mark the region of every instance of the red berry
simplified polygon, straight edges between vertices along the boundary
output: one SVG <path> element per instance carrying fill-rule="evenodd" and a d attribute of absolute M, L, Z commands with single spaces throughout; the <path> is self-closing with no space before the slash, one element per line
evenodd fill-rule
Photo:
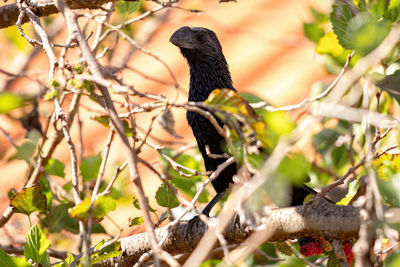
<path fill-rule="evenodd" d="M 323 252 L 323 250 L 318 241 L 312 238 L 305 238 L 299 242 L 300 244 L 300 251 L 304 256 L 309 257 L 315 255 L 321 255 Z"/>
<path fill-rule="evenodd" d="M 347 262 L 350 267 L 354 258 L 354 256 L 352 250 L 351 244 L 350 242 L 346 242 L 344 243 L 343 244 L 343 250 L 346 256 Z"/>

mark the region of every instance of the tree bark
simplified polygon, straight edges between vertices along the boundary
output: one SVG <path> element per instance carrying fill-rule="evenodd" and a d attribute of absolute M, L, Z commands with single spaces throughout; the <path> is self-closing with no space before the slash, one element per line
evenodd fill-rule
<path fill-rule="evenodd" d="M 0 29 L 15 25 L 19 15 L 19 10 L 16 4 L 17 3 L 13 3 L 0 7 Z M 54 2 L 52 1 L 32 1 L 38 5 L 31 7 L 32 11 L 39 17 L 47 16 L 53 14 L 57 13 L 59 12 Z M 93 9 L 98 9 L 104 4 L 111 1 L 116 1 L 114 0 L 80 0 L 82 1 L 67 0 L 66 2 L 71 9 L 86 9 L 84 8 Z M 27 16 L 24 16 L 23 23 L 30 21 Z"/>
<path fill-rule="evenodd" d="M 272 235 L 268 241 L 281 241 L 306 236 L 323 237 L 328 240 L 335 239 L 345 241 L 357 237 L 360 225 L 359 209 L 351 206 L 339 206 L 326 202 L 316 201 L 312 201 L 303 206 L 266 210 L 261 221 L 263 221 L 267 230 L 271 231 Z M 167 230 L 166 226 L 156 230 L 156 234 L 158 241 L 168 235 L 161 248 L 173 255 L 192 252 L 202 237 L 205 229 L 205 224 L 200 221 L 192 227 L 190 233 L 186 237 L 187 221 L 183 221 Z M 120 239 L 123 255 L 107 260 L 95 265 L 96 266 L 114 266 L 117 262 L 123 266 L 130 266 L 139 260 L 140 257 L 151 249 L 150 243 L 146 233 L 141 233 Z M 232 221 L 225 231 L 224 236 L 228 244 L 236 244 L 241 243 L 253 233 L 250 225 L 242 223 L 238 227 L 237 222 Z M 217 218 L 210 218 L 210 223 L 209 230 L 217 223 Z"/>

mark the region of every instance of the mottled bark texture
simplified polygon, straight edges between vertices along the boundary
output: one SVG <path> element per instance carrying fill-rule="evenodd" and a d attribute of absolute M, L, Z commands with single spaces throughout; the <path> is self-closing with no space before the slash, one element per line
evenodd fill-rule
<path fill-rule="evenodd" d="M 14 3 L 0 7 L 0 29 L 8 27 L 16 24 L 19 14 L 19 10 L 16 4 Z M 37 5 L 31 7 L 32 11 L 39 17 L 48 16 L 59 12 L 56 6 L 53 1 L 31 1 Z M 113 0 L 80 0 L 82 1 L 67 0 L 66 2 L 71 9 L 96 9 L 100 8 L 104 4 Z M 23 19 L 23 23 L 28 22 L 29 20 L 26 14 Z"/>
<path fill-rule="evenodd" d="M 302 206 L 278 209 L 266 210 L 262 220 L 268 230 L 271 231 L 272 235 L 269 241 L 275 241 L 291 239 L 304 236 L 322 236 L 328 240 L 332 239 L 347 240 L 357 237 L 360 225 L 359 209 L 351 206 L 341 206 L 335 205 L 323 200 L 313 201 Z M 162 247 L 166 251 L 173 255 L 191 252 L 196 246 L 203 235 L 205 225 L 200 222 L 192 227 L 188 237 L 186 237 L 187 221 L 183 221 L 168 230 L 164 227 L 156 230 L 157 239 L 160 240 L 166 235 L 168 235 Z M 114 266 L 117 262 L 123 266 L 132 266 L 142 255 L 150 250 L 150 244 L 146 233 L 142 233 L 120 239 L 123 252 L 121 256 L 103 262 L 95 266 Z M 253 232 L 250 226 L 242 223 L 240 227 L 233 221 L 228 225 L 224 235 L 229 244 L 236 244 L 241 243 Z M 218 223 L 216 218 L 210 218 L 211 225 Z M 210 225 L 209 229 L 213 229 Z"/>

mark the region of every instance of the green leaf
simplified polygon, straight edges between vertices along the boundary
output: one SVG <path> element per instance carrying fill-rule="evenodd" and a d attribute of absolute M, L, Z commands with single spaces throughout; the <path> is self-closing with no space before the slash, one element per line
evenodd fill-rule
<path fill-rule="evenodd" d="M 35 225 L 31 227 L 28 233 L 26 238 L 26 242 L 24 246 L 24 254 L 27 259 L 32 259 L 34 262 L 39 263 L 43 260 L 46 255 L 46 251 L 50 246 L 50 242 L 43 233 L 42 231 L 36 223 Z"/>
<path fill-rule="evenodd" d="M 377 179 L 377 184 L 385 203 L 390 206 L 399 208 L 400 206 L 400 174 L 396 173 L 392 178 L 390 181 L 386 181 L 379 179 Z"/>
<path fill-rule="evenodd" d="M 11 43 L 21 52 L 25 52 L 27 56 L 32 50 L 32 46 L 28 43 L 26 39 L 21 36 L 16 26 L 15 25 L 4 29 L 6 39 Z M 23 24 L 22 27 L 23 31 L 29 36 L 33 34 L 32 29 L 33 31 L 32 25 L 28 24 Z"/>
<path fill-rule="evenodd" d="M 251 136 L 254 133 L 262 148 L 268 148 L 272 146 L 271 140 L 267 134 L 268 133 L 266 125 L 262 119 L 249 104 L 249 103 L 236 92 L 232 90 L 228 89 L 216 89 L 209 94 L 208 99 L 204 102 L 209 106 L 240 116 L 244 121 L 245 126 L 241 130 L 246 140 L 246 144 L 250 145 L 252 142 Z M 236 128 L 232 126 L 229 130 L 230 136 L 233 140 L 225 140 L 229 142 L 236 139 L 232 136 L 237 135 Z M 227 118 L 215 111 L 215 115 L 220 118 L 218 119 L 226 120 Z M 229 116 L 229 121 L 233 122 L 237 120 L 232 116 Z M 236 125 L 240 125 L 237 121 Z"/>
<path fill-rule="evenodd" d="M 293 256 L 289 257 L 285 257 L 283 261 L 281 261 L 278 263 L 272 264 L 277 266 L 275 267 L 304 267 L 308 266 L 304 263 L 304 261 L 297 257 Z"/>
<path fill-rule="evenodd" d="M 400 70 L 396 70 L 393 74 L 385 76 L 384 78 L 379 80 L 376 85 L 382 90 L 386 91 L 390 96 L 394 98 L 400 103 Z"/>
<path fill-rule="evenodd" d="M 58 98 L 59 92 L 59 91 L 55 89 L 50 89 L 46 94 L 45 93 L 44 100 L 49 101 L 54 100 L 57 96 Z"/>
<path fill-rule="evenodd" d="M 58 176 L 64 178 L 65 176 L 64 169 L 65 171 L 65 164 L 60 161 L 56 159 L 52 158 L 50 158 L 45 168 L 45 172 L 49 175 L 53 175 Z"/>
<path fill-rule="evenodd" d="M 327 253 L 329 257 L 328 259 L 327 266 L 328 267 L 340 267 L 341 265 L 336 256 L 334 252 L 335 251 L 329 251 L 331 252 Z"/>
<path fill-rule="evenodd" d="M 82 64 L 78 63 L 73 66 L 73 67 L 76 73 L 78 74 L 82 74 L 84 72 L 85 68 Z"/>
<path fill-rule="evenodd" d="M 68 192 L 72 189 L 73 185 L 72 186 L 72 181 L 67 182 L 66 184 L 64 184 L 62 188 L 66 191 Z"/>
<path fill-rule="evenodd" d="M 33 144 L 37 144 L 42 135 L 39 131 L 35 130 L 32 130 L 28 132 L 27 137 Z"/>
<path fill-rule="evenodd" d="M 242 98 L 248 102 L 251 103 L 266 102 L 263 99 L 255 95 L 254 94 L 241 92 L 242 93 L 239 93 Z"/>
<path fill-rule="evenodd" d="M 104 115 L 101 115 L 97 116 L 91 116 L 91 119 L 93 119 L 98 122 L 102 124 L 104 126 L 109 127 L 110 122 L 109 117 L 110 116 Z"/>
<path fill-rule="evenodd" d="M 45 195 L 41 193 L 40 185 L 34 185 L 34 186 L 26 188 L 17 193 L 10 201 L 10 205 L 13 206 L 16 212 L 25 214 L 29 216 L 33 212 L 45 212 L 47 205 L 47 200 Z"/>
<path fill-rule="evenodd" d="M 92 227 L 92 233 L 95 234 L 107 234 L 107 232 L 103 226 L 99 223 L 95 223 Z"/>
<path fill-rule="evenodd" d="M 400 266 L 400 252 L 397 250 L 394 251 L 388 255 L 389 256 L 385 258 L 384 265 L 386 267 L 395 267 Z"/>
<path fill-rule="evenodd" d="M 278 251 L 287 256 L 291 256 L 293 253 L 290 246 L 285 242 L 276 242 L 275 244 Z"/>
<path fill-rule="evenodd" d="M 182 176 L 175 170 L 171 167 L 169 163 L 164 157 L 160 155 L 160 158 L 164 173 L 166 173 L 176 187 L 181 190 L 190 197 L 194 197 L 197 191 L 197 184 L 202 183 L 202 176 L 194 176 L 189 178 Z M 178 163 L 191 169 L 195 170 L 199 172 L 204 172 L 202 158 L 198 150 L 195 156 L 184 153 L 180 154 L 176 158 L 174 151 L 167 148 L 163 148 L 163 153 L 175 160 Z M 200 203 L 204 203 L 208 202 L 208 194 L 205 189 L 201 194 L 198 200 Z M 180 170 L 184 173 L 191 173 L 185 170 Z"/>
<path fill-rule="evenodd" d="M 55 265 L 52 266 L 54 267 L 81 267 L 81 264 L 77 263 L 74 263 L 74 259 L 75 260 L 73 255 L 69 250 L 67 253 L 68 257 L 66 258 L 64 262 L 59 263 Z"/>
<path fill-rule="evenodd" d="M 353 41 L 352 32 L 349 31 L 348 26 L 353 17 L 353 15 L 348 6 L 344 4 L 341 1 L 335 0 L 332 7 L 332 11 L 330 17 L 331 22 L 335 33 L 338 38 L 338 40 L 342 47 L 348 49 L 353 49 Z"/>
<path fill-rule="evenodd" d="M 286 157 L 282 160 L 278 168 L 278 170 L 279 174 L 283 175 L 283 177 L 292 183 L 297 184 L 301 184 L 305 182 L 308 178 L 307 174 L 311 167 L 311 165 L 307 160 L 303 154 L 295 154 Z"/>
<path fill-rule="evenodd" d="M 19 257 L 11 256 L 5 253 L 4 251 L 0 249 L 0 266 L 13 267 L 31 267 L 32 265 L 23 257 Z"/>
<path fill-rule="evenodd" d="M 51 266 L 50 259 L 50 257 L 48 253 L 45 253 L 44 256 L 40 262 L 39 266 L 40 265 L 41 266 Z"/>
<path fill-rule="evenodd" d="M 387 0 L 377 0 L 370 2 L 370 6 L 368 10 L 370 12 L 374 15 L 374 17 L 378 19 L 385 15 L 386 11 L 387 13 L 388 3 L 385 1 Z M 392 1 L 389 2 L 393 2 L 393 0 Z"/>
<path fill-rule="evenodd" d="M 316 52 L 320 54 L 326 54 L 330 55 L 335 58 L 341 56 L 345 51 L 345 49 L 339 44 L 338 39 L 334 32 L 329 32 L 319 39 L 318 44 L 316 48 Z"/>
<path fill-rule="evenodd" d="M 25 98 L 20 95 L 15 94 L 7 92 L 0 92 L 0 114 L 4 114 L 9 112 L 12 110 L 22 107 L 25 103 Z"/>
<path fill-rule="evenodd" d="M 161 184 L 156 193 L 155 197 L 157 202 L 160 206 L 170 208 L 174 208 L 179 206 L 179 201 L 173 193 L 165 184 Z"/>
<path fill-rule="evenodd" d="M 325 33 L 323 28 L 317 23 L 304 23 L 303 26 L 303 30 L 306 37 L 315 43 L 318 43 L 319 41 Z"/>
<path fill-rule="evenodd" d="M 108 128 L 110 127 L 110 121 L 108 116 L 106 115 L 101 115 L 99 116 L 91 116 L 91 120 L 92 119 L 98 122 L 104 126 Z M 129 137 L 133 136 L 133 131 L 131 127 L 129 126 L 129 122 L 126 120 L 122 120 L 122 124 L 124 128 L 126 135 Z"/>
<path fill-rule="evenodd" d="M 317 43 L 324 34 L 324 32 L 325 24 L 329 21 L 328 14 L 323 12 L 320 12 L 314 8 L 311 7 L 310 9 L 313 16 L 313 21 L 310 23 L 304 23 L 303 26 L 303 30 L 305 34 L 308 38 L 309 39 L 315 43 Z"/>
<path fill-rule="evenodd" d="M 132 219 L 130 225 L 129 225 L 130 227 L 142 224 L 144 221 L 143 217 L 136 217 Z"/>
<path fill-rule="evenodd" d="M 93 219 L 101 219 L 109 213 L 110 211 L 115 210 L 116 206 L 116 201 L 109 196 L 107 196 L 99 195 L 95 201 L 94 202 L 92 211 Z M 88 219 L 89 213 L 88 213 L 91 201 L 91 199 L 87 197 L 86 197 L 82 202 L 70 210 L 70 215 L 74 218 L 85 221 Z"/>
<path fill-rule="evenodd" d="M 267 265 L 268 267 L 268 264 L 272 265 L 276 264 L 276 261 L 270 260 L 269 259 L 276 258 L 278 257 L 276 249 L 274 244 L 270 242 L 264 242 L 261 246 L 260 244 L 260 249 L 267 255 L 271 257 L 272 258 L 269 258 L 263 257 L 263 264 Z"/>
<path fill-rule="evenodd" d="M 133 129 L 129 126 L 129 122 L 126 120 L 122 120 L 122 124 L 124 128 L 125 132 L 125 133 L 128 137 L 132 137 L 133 135 Z"/>
<path fill-rule="evenodd" d="M 331 155 L 330 153 L 330 158 L 326 158 L 326 160 L 327 162 L 332 164 L 336 169 L 337 170 L 339 170 L 349 162 L 349 157 L 347 149 L 345 145 L 344 145 L 337 147 L 335 146 L 332 150 Z"/>
<path fill-rule="evenodd" d="M 331 129 L 323 129 L 323 130 L 313 136 L 312 140 L 312 144 L 313 146 L 320 154 L 325 155 L 330 152 L 331 149 L 334 145 L 340 134 L 337 130 Z"/>
<path fill-rule="evenodd" d="M 119 12 L 123 15 L 128 15 L 138 10 L 140 6 L 140 2 L 139 0 L 135 1 L 125 1 L 121 0 L 116 3 L 116 7 Z"/>
<path fill-rule="evenodd" d="M 61 204 L 57 206 L 56 206 L 52 212 L 51 211 L 51 215 L 49 218 L 49 232 L 52 233 L 60 232 L 64 227 L 65 222 L 66 223 L 68 215 L 68 208 L 69 208 L 67 204 Z"/>
<path fill-rule="evenodd" d="M 50 210 L 51 208 L 53 196 L 53 193 L 51 189 L 49 181 L 45 175 L 41 175 L 40 177 L 40 181 L 39 181 L 42 194 L 43 194 L 46 196 L 47 210 Z"/>
<path fill-rule="evenodd" d="M 17 194 L 17 192 L 15 188 L 13 186 L 8 192 L 7 194 L 9 199 L 12 199 L 13 196 Z"/>
<path fill-rule="evenodd" d="M 287 112 L 283 111 L 278 111 L 276 112 L 268 112 L 263 116 L 269 131 L 272 131 L 275 135 L 279 137 L 282 136 L 289 134 L 294 130 L 296 126 L 295 124 L 290 118 Z"/>
<path fill-rule="evenodd" d="M 347 206 L 353 198 L 357 193 L 357 191 L 359 187 L 358 179 L 357 179 L 353 181 L 349 184 L 348 192 L 345 197 L 340 200 L 340 201 L 335 204 L 339 205 L 343 205 Z"/>
<path fill-rule="evenodd" d="M 56 87 L 56 88 L 60 87 L 60 83 L 55 79 L 54 78 L 52 79 L 48 82 L 49 87 Z"/>
<path fill-rule="evenodd" d="M 69 252 L 68 250 L 68 256 L 65 260 L 66 265 L 69 267 L 73 262 L 75 260 L 73 255 L 70 250 Z"/>
<path fill-rule="evenodd" d="M 95 87 L 93 83 L 89 81 L 85 80 L 79 80 L 75 82 L 75 87 L 80 90 L 86 90 L 90 92 L 95 90 Z"/>
<path fill-rule="evenodd" d="M 134 196 L 133 203 L 134 207 L 139 210 L 140 210 L 140 205 L 138 199 L 135 197 Z M 154 213 L 155 212 L 157 211 L 151 207 L 149 201 L 148 197 L 146 197 L 146 199 L 149 209 L 149 211 Z"/>
<path fill-rule="evenodd" d="M 110 258 L 116 257 L 120 255 L 122 255 L 121 243 L 122 242 L 118 241 L 107 246 L 98 252 L 94 254 L 91 255 L 92 264 L 95 264 L 103 261 Z M 102 241 L 100 246 L 99 247 L 105 242 L 103 241 Z"/>
<path fill-rule="evenodd" d="M 384 16 L 384 17 L 392 22 L 394 22 L 398 19 L 400 12 L 400 0 L 391 0 L 387 10 Z"/>
<path fill-rule="evenodd" d="M 373 165 L 377 172 L 379 178 L 384 181 L 391 181 L 396 174 L 400 173 L 400 155 L 394 154 L 383 154 L 377 159 L 373 160 Z"/>
<path fill-rule="evenodd" d="M 353 49 L 360 53 L 363 57 L 368 54 L 380 44 L 390 31 L 390 25 L 387 20 L 383 19 L 376 20 L 369 12 L 361 12 L 354 16 L 353 15 L 348 7 L 341 1 L 336 0 L 333 6 L 330 18 L 333 26 L 333 29 L 338 38 L 339 43 L 346 49 Z"/>
<path fill-rule="evenodd" d="M 97 178 L 100 167 L 102 160 L 101 154 L 100 153 L 94 156 L 90 157 L 88 157 L 83 159 L 80 165 L 80 169 L 82 177 L 84 182 Z"/>
<path fill-rule="evenodd" d="M 200 264 L 199 267 L 215 267 L 213 266 L 225 267 L 224 262 L 220 259 L 209 259 L 205 261 Z"/>
<path fill-rule="evenodd" d="M 49 217 L 49 224 L 48 228 L 50 233 L 55 233 L 59 232 L 63 229 L 69 229 L 74 228 L 78 226 L 78 221 L 75 219 L 70 217 L 68 213 L 68 209 L 70 208 L 70 205 L 66 204 L 60 204 L 55 207 L 52 211 Z"/>
<path fill-rule="evenodd" d="M 400 207 L 400 155 L 384 154 L 379 158 L 373 161 L 373 166 L 377 173 L 378 178 L 377 181 L 379 189 L 381 193 L 382 197 L 387 204 L 393 207 Z"/>
<path fill-rule="evenodd" d="M 15 159 L 25 160 L 25 161 L 29 162 L 35 150 L 36 145 L 34 143 L 30 142 L 26 142 L 21 145 L 17 147 L 17 153 L 10 158 L 10 160 Z"/>
<path fill-rule="evenodd" d="M 380 45 L 380 44 L 385 38 L 390 31 L 390 25 L 387 20 L 374 21 L 371 16 L 367 15 L 364 17 L 358 16 L 351 22 L 355 21 L 349 26 L 356 29 L 355 31 L 353 43 L 354 49 L 358 52 L 363 56 L 369 54 L 373 50 Z"/>

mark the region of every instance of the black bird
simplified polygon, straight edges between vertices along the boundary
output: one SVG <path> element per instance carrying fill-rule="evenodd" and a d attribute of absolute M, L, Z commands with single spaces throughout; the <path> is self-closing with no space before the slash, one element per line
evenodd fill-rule
<path fill-rule="evenodd" d="M 184 26 L 177 30 L 170 38 L 170 42 L 180 48 L 181 52 L 186 59 L 190 68 L 190 87 L 188 100 L 198 102 L 205 101 L 213 90 L 225 88 L 236 91 L 233 85 L 227 62 L 223 54 L 221 45 L 215 33 L 208 29 L 200 27 L 192 27 Z M 219 165 L 227 159 L 221 158 L 210 158 L 206 151 L 206 146 L 208 146 L 211 153 L 216 155 L 225 153 L 222 148 L 224 138 L 217 131 L 208 119 L 197 113 L 187 111 L 187 118 L 188 122 L 191 127 L 199 148 L 203 157 L 205 167 L 207 171 L 215 171 Z M 237 165 L 234 163 L 224 169 L 216 179 L 211 182 L 217 194 L 207 205 L 203 210 L 202 213 L 208 216 L 212 208 L 224 195 L 231 182 L 232 184 L 232 178 L 237 172 Z M 291 199 L 290 205 L 302 205 L 305 197 L 309 194 L 317 193 L 306 185 L 292 186 Z"/>
<path fill-rule="evenodd" d="M 200 27 L 189 27 L 185 26 L 177 30 L 170 38 L 170 42 L 180 48 L 181 52 L 188 62 L 190 69 L 190 87 L 188 100 L 198 102 L 206 100 L 211 92 L 218 88 L 226 88 L 236 91 L 233 85 L 227 62 L 223 54 L 221 45 L 215 33 L 208 29 Z M 222 158 L 210 158 L 205 150 L 208 145 L 211 154 L 218 155 L 225 153 L 222 148 L 224 139 L 217 131 L 208 119 L 197 113 L 187 111 L 187 119 L 195 137 L 200 151 L 203 157 L 205 167 L 207 171 L 215 171 L 219 165 L 223 163 L 226 159 Z M 223 196 L 237 171 L 236 164 L 234 163 L 226 167 L 215 180 L 211 182 L 217 194 L 208 204 L 203 210 L 202 213 L 208 216 L 212 208 Z"/>

